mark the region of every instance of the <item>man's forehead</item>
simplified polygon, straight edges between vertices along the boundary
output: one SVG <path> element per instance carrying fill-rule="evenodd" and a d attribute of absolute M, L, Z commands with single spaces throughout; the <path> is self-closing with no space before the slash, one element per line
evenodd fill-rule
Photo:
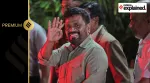
<path fill-rule="evenodd" d="M 80 15 L 74 15 L 70 17 L 65 20 L 65 22 L 69 23 L 72 22 L 80 22 L 78 21 L 82 20 L 82 16 Z"/>
<path fill-rule="evenodd" d="M 139 14 L 137 13 L 130 13 L 130 19 L 135 19 L 139 18 Z"/>
<path fill-rule="evenodd" d="M 136 16 L 135 13 L 130 13 L 130 19 L 132 16 L 132 18 Z"/>
<path fill-rule="evenodd" d="M 145 14 L 141 13 L 130 13 L 130 18 L 141 18 L 145 17 Z"/>

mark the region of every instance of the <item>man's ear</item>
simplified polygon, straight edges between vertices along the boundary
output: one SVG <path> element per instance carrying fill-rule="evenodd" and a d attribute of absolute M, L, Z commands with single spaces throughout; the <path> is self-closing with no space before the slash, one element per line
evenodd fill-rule
<path fill-rule="evenodd" d="M 93 19 L 95 23 L 98 23 L 99 21 L 99 17 L 94 17 Z"/>
<path fill-rule="evenodd" d="M 88 23 L 87 26 L 87 33 L 90 34 L 90 23 Z"/>

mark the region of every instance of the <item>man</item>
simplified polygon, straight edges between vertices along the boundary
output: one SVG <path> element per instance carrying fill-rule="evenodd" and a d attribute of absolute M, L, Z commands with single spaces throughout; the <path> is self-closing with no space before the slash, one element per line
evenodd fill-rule
<path fill-rule="evenodd" d="M 62 32 L 61 28 L 63 27 L 62 21 L 63 20 L 59 21 L 59 18 L 54 18 L 52 25 L 52 27 L 49 23 L 48 38 L 44 46 L 40 51 L 38 56 L 40 63 L 41 64 L 51 66 L 57 66 L 59 67 L 59 71 L 58 82 L 61 83 L 105 83 L 105 78 L 108 65 L 106 54 L 102 47 L 92 40 L 91 36 L 89 36 L 89 26 L 90 18 L 88 13 L 84 9 L 78 8 L 74 7 L 76 8 L 72 8 L 68 9 L 64 15 L 65 19 L 65 30 L 69 43 L 64 44 L 64 45 L 56 50 L 52 50 L 55 42 L 59 40 L 62 36 Z"/>
<path fill-rule="evenodd" d="M 96 22 L 90 25 L 94 26 L 96 26 L 91 28 L 91 33 L 92 33 L 97 30 L 97 33 L 100 33 L 100 34 L 97 34 L 95 34 L 96 38 L 98 38 L 101 40 L 104 40 L 102 39 L 100 39 L 101 35 L 100 35 L 101 33 L 103 33 L 108 34 L 101 37 L 105 38 L 104 39 L 107 38 L 107 40 L 103 43 L 106 44 L 108 45 L 106 46 L 104 46 L 101 44 L 100 43 L 98 40 L 95 41 L 104 47 L 106 48 L 104 48 L 108 56 L 112 56 L 109 59 L 109 66 L 110 66 L 108 71 L 107 74 L 107 81 L 105 82 L 110 83 L 110 82 L 112 83 L 125 82 L 130 83 L 131 81 L 131 75 L 130 77 L 128 66 L 126 57 L 120 44 L 113 36 L 103 29 L 96 29 L 102 24 L 103 24 L 103 19 L 101 18 L 103 18 L 101 14 L 97 13 L 96 14 L 92 13 L 92 14 L 97 16 L 99 17 L 99 21 L 95 21 Z M 62 9 L 62 13 L 63 15 L 65 10 L 66 12 L 67 8 L 76 6 L 80 6 L 81 4 L 85 2 L 85 0 L 65 0 L 61 0 Z M 93 12 L 96 11 L 97 7 L 92 8 Z M 121 78 L 119 79 L 114 79 L 116 78 Z M 105 49 L 107 48 L 109 47 L 109 49 Z M 94 21 L 90 21 L 93 22 L 94 22 Z M 101 10 L 100 12 L 102 12 Z M 99 24 L 100 22 L 101 24 Z M 100 41 L 102 42 L 104 41 Z M 89 0 L 86 0 L 87 1 Z M 107 37 L 108 36 L 110 37 Z"/>
<path fill-rule="evenodd" d="M 109 67 L 107 72 L 106 83 L 131 83 L 131 78 L 128 66 L 126 57 L 121 46 L 121 45 L 118 40 L 105 30 L 105 28 L 103 24 L 104 24 L 104 15 L 102 10 L 99 4 L 94 2 L 85 2 L 87 3 L 83 3 L 80 7 L 85 9 L 89 12 L 91 19 L 90 23 L 91 27 L 89 28 L 92 30 L 90 30 L 93 38 L 97 43 L 103 47 L 107 55 L 108 59 Z"/>
<path fill-rule="evenodd" d="M 46 33 L 44 29 L 38 24 L 35 22 L 34 21 L 34 26 L 33 30 L 30 31 L 30 83 L 47 83 L 48 77 L 48 75 L 46 71 L 50 71 L 47 69 L 49 69 L 48 67 L 41 65 L 39 66 L 38 60 L 37 56 L 39 51 L 46 41 L 47 37 L 46 39 Z M 41 80 L 40 77 L 40 73 L 41 75 Z M 42 72 L 39 72 L 40 71 Z"/>
<path fill-rule="evenodd" d="M 60 0 L 61 6 L 61 12 L 63 16 L 64 14 L 64 12 L 69 8 L 73 7 L 77 7 L 82 3 L 83 3 L 84 0 Z M 56 67 L 52 67 L 51 65 L 50 70 L 50 72 L 49 83 L 57 83 L 57 82 L 58 74 L 57 76 L 58 68 Z M 66 42 L 67 42 L 66 39 L 66 35 L 62 35 L 64 36 L 59 40 L 59 42 L 55 44 L 56 47 L 54 48 L 58 48 L 59 47 Z M 63 33 L 66 33 L 64 31 L 64 27 L 63 29 L 62 27 Z M 49 73 L 49 72 L 48 71 L 48 73 Z"/>
<path fill-rule="evenodd" d="M 136 57 L 134 69 L 134 83 L 150 83 L 150 1 L 148 0 L 141 0 L 136 3 L 147 3 L 147 13 L 131 13 L 130 16 L 130 23 L 129 25 L 131 29 L 135 34 L 135 36 L 137 39 L 141 39 L 139 43 L 139 46 L 138 51 Z"/>
<path fill-rule="evenodd" d="M 60 0 L 61 6 L 61 12 L 63 16 L 64 14 L 64 12 L 69 8 L 75 7 L 79 7 L 80 5 L 81 4 L 86 1 L 89 1 L 87 0 Z M 56 82 L 57 80 L 57 76 L 58 78 L 57 73 L 57 67 L 52 67 L 51 65 L 50 72 L 50 76 L 49 80 L 50 82 L 48 83 L 58 83 Z M 65 41 L 66 43 L 65 38 L 66 40 L 66 35 L 63 35 L 63 36 L 59 41 L 57 44 L 57 47 L 55 48 L 62 46 L 60 45 L 64 44 Z M 66 33 L 64 31 L 64 27 L 63 29 L 63 33 Z"/>

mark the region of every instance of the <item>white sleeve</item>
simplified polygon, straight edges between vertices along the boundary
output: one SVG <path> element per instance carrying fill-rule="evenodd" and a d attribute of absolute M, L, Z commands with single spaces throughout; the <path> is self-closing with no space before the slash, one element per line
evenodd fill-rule
<path fill-rule="evenodd" d="M 150 78 L 150 60 L 149 62 L 146 68 L 147 68 L 144 73 L 143 77 L 148 78 Z"/>

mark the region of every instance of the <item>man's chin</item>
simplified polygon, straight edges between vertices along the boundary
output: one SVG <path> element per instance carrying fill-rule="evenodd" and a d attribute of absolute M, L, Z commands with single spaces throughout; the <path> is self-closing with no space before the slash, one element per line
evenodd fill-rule
<path fill-rule="evenodd" d="M 76 44 L 76 41 L 72 40 L 68 41 L 72 44 Z"/>
<path fill-rule="evenodd" d="M 136 35 L 135 34 L 135 38 L 140 39 L 142 39 L 140 36 Z"/>
<path fill-rule="evenodd" d="M 70 43 L 74 45 L 78 45 L 78 42 L 80 41 L 76 40 L 69 40 Z"/>

